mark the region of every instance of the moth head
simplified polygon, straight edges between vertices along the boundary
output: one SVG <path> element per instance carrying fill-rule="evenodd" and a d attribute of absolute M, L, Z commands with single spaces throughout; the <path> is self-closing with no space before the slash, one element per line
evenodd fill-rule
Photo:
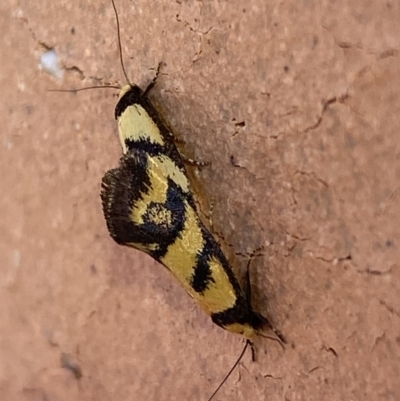
<path fill-rule="evenodd" d="M 120 91 L 118 100 L 119 100 L 128 94 L 133 97 L 136 98 L 141 96 L 143 92 L 140 87 L 134 84 L 127 84 L 122 87 Z"/>
<path fill-rule="evenodd" d="M 250 339 L 255 336 L 257 332 L 254 327 L 253 327 L 249 324 L 245 324 L 235 323 L 224 327 L 226 330 L 236 334 L 239 334 L 248 339 Z"/>

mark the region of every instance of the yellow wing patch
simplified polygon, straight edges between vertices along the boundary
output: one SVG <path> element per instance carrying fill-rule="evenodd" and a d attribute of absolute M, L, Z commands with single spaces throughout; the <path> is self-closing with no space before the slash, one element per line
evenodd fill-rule
<path fill-rule="evenodd" d="M 190 191 L 190 188 L 188 180 L 185 174 L 182 170 L 178 168 L 175 162 L 165 155 L 160 155 L 153 158 L 151 162 L 154 163 L 162 169 L 164 173 L 164 179 L 167 177 L 172 179 L 179 187 L 181 187 L 184 192 Z"/>
<path fill-rule="evenodd" d="M 140 225 L 144 223 L 143 216 L 148 210 L 149 205 L 153 203 L 163 204 L 166 202 L 166 198 L 168 186 L 168 182 L 166 181 L 164 176 L 162 167 L 156 164 L 157 163 L 152 163 L 148 170 L 148 176 L 150 181 L 150 185 L 148 188 L 148 192 L 142 192 L 140 198 L 134 203 L 134 207 L 132 210 L 131 218 L 133 222 Z M 151 213 L 154 215 L 154 212 Z"/>
<path fill-rule="evenodd" d="M 207 309 L 213 313 L 222 312 L 235 306 L 235 303 L 237 299 L 237 295 L 233 286 L 220 261 L 213 257 L 209 261 L 212 276 L 214 280 L 204 292 L 204 298 Z"/>
<path fill-rule="evenodd" d="M 199 225 L 197 216 L 192 208 L 191 209 L 186 202 L 186 218 L 184 227 L 173 243 L 169 246 L 165 255 L 160 258 L 162 262 L 172 273 L 184 287 L 188 293 L 192 293 L 193 289 L 190 285 L 190 281 L 193 274 L 193 269 L 196 264 L 197 254 L 203 250 L 204 245 L 204 241 L 201 229 Z"/>
<path fill-rule="evenodd" d="M 157 125 L 152 119 L 142 105 L 138 104 L 134 104 L 126 108 L 123 114 L 118 118 L 119 136 L 121 145 L 124 153 L 127 153 L 127 141 L 132 142 L 147 141 L 147 142 L 164 146 L 164 140 Z"/>

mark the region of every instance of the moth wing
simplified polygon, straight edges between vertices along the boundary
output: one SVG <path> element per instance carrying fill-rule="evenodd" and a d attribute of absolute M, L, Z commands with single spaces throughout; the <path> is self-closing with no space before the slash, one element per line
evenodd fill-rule
<path fill-rule="evenodd" d="M 119 167 L 109 171 L 103 176 L 101 196 L 104 214 L 111 237 L 119 244 L 131 246 L 147 252 L 157 260 L 180 233 L 185 218 L 186 198 L 181 188 L 175 181 L 171 179 L 163 164 L 158 163 L 156 158 L 149 156 L 145 151 L 134 149 L 126 154 L 121 158 Z"/>

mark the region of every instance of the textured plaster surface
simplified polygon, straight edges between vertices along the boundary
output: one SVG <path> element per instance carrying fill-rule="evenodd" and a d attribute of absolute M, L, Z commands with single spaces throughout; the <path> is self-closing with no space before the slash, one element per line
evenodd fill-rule
<path fill-rule="evenodd" d="M 120 0 L 117 4 L 120 14 L 122 44 L 129 78 L 143 87 L 151 80 L 158 62 L 164 63 L 158 84 L 150 95 L 178 136 L 186 141 L 183 150 L 187 156 L 212 162 L 196 174 L 200 198 L 214 198 L 214 229 L 240 275 L 252 250 L 264 244 L 262 255 L 252 260 L 251 271 L 254 308 L 268 316 L 289 340 L 285 350 L 267 339 L 256 339 L 257 362 L 252 362 L 249 352 L 217 396 L 216 400 L 364 400 L 400 400 L 400 139 L 400 4 L 395 1 L 337 0 L 164 1 Z M 0 2 L 1 53 L 0 234 L 0 397 L 2 401 L 127 400 L 207 400 L 242 350 L 243 340 L 214 326 L 163 268 L 142 253 L 117 246 L 108 236 L 99 201 L 100 180 L 105 171 L 116 166 L 121 152 L 113 114 L 117 90 L 94 90 L 75 94 L 47 92 L 48 89 L 69 89 L 93 85 L 124 83 L 118 61 L 115 20 L 109 1 L 4 0 Z M 46 48 L 55 48 L 66 71 L 62 82 L 39 68 L 39 58 Z"/>

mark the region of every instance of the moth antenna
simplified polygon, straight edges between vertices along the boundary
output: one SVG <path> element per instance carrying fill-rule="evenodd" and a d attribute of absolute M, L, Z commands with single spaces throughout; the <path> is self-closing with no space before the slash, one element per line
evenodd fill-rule
<path fill-rule="evenodd" d="M 127 83 L 131 86 L 133 86 L 132 85 L 128 78 L 125 68 L 123 60 L 120 31 L 120 26 L 118 14 L 114 0 L 111 0 L 115 15 L 117 28 L 117 34 L 118 44 L 119 56 L 122 69 L 124 77 L 125 77 Z"/>
<path fill-rule="evenodd" d="M 81 88 L 75 89 L 50 89 L 46 91 L 51 92 L 65 92 L 74 93 L 86 90 L 97 89 L 108 88 L 117 89 L 121 89 L 121 88 L 117 86 L 107 85 L 103 85 L 101 86 L 94 86 Z"/>
<path fill-rule="evenodd" d="M 272 331 L 274 335 L 267 335 L 257 331 L 257 335 L 261 336 L 261 337 L 265 338 L 278 342 L 281 346 L 284 351 L 285 349 L 285 344 L 287 344 L 287 342 L 283 335 L 281 333 L 274 329 L 272 329 Z"/>
<path fill-rule="evenodd" d="M 209 401 L 211 401 L 230 376 L 240 362 L 244 355 L 247 349 L 247 347 L 252 345 L 251 341 L 247 339 L 246 342 L 246 343 L 240 355 L 223 380 L 216 389 L 208 400 Z"/>
<path fill-rule="evenodd" d="M 251 293 L 251 289 L 250 270 L 250 266 L 252 261 L 254 257 L 259 256 L 261 256 L 256 254 L 265 247 L 264 246 L 260 246 L 252 251 L 249 257 L 246 268 L 246 273 L 245 277 L 246 283 L 246 289 L 245 287 L 246 296 L 250 303 L 251 303 L 252 294 Z"/>
<path fill-rule="evenodd" d="M 273 335 L 267 335 L 258 330 L 256 332 L 259 336 L 273 340 L 278 342 L 281 346 L 284 351 L 285 345 L 287 342 L 284 336 L 268 322 L 268 326 Z M 245 277 L 247 286 L 246 287 L 246 294 L 247 298 L 251 303 L 251 292 L 250 269 L 250 265 L 252 260 L 260 250 L 261 250 L 265 247 L 261 246 L 252 251 L 247 264 L 246 271 L 246 275 Z"/>
<path fill-rule="evenodd" d="M 119 22 L 118 13 L 115 5 L 114 0 L 111 0 L 111 1 L 114 11 L 116 19 L 117 29 L 118 44 L 119 56 L 124 76 L 129 85 L 132 86 L 127 76 L 123 61 L 122 53 L 122 49 L 120 37 L 120 26 Z M 75 89 L 66 90 L 64 89 L 51 89 L 46 91 L 51 92 L 59 92 L 76 93 L 82 91 L 93 89 L 101 89 L 106 88 L 121 89 L 121 87 L 113 85 L 101 85 L 99 86 L 93 86 Z"/>

